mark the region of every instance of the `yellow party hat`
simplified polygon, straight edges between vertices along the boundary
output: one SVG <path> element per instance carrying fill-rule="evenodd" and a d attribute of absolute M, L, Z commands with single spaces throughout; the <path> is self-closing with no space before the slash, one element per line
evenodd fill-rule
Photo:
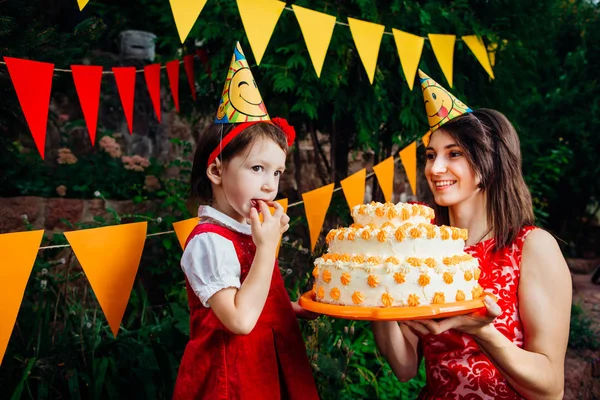
<path fill-rule="evenodd" d="M 472 112 L 472 109 L 459 100 L 426 74 L 419 70 L 419 74 L 425 105 L 427 115 L 431 133 L 447 122 L 458 116 L 468 112 Z"/>
<path fill-rule="evenodd" d="M 269 116 L 245 56 L 242 50 L 239 42 L 237 42 L 227 75 L 226 80 L 217 113 L 215 123 L 231 123 L 254 122 L 266 121 L 271 120 Z"/>

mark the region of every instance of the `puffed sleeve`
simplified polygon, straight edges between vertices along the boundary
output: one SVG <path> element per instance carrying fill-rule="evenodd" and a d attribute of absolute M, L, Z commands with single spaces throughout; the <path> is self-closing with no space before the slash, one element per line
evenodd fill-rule
<path fill-rule="evenodd" d="M 205 307 L 209 307 L 207 302 L 214 294 L 223 289 L 231 287 L 240 288 L 240 281 L 241 267 L 233 243 L 229 240 L 215 233 L 210 232 L 197 235 L 189 241 L 184 251 L 181 261 L 181 266 L 192 289 Z"/>

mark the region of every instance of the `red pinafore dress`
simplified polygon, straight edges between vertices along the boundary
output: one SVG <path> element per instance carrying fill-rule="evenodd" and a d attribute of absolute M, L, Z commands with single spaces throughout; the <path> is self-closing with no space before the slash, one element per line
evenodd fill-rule
<path fill-rule="evenodd" d="M 255 327 L 248 335 L 237 335 L 230 332 L 219 320 L 211 308 L 205 308 L 186 281 L 190 312 L 190 340 L 186 347 L 179 370 L 173 396 L 174 400 L 208 399 L 213 400 L 242 400 L 319 399 L 298 323 L 276 261 L 266 303 Z M 244 281 L 250 269 L 256 250 L 252 237 L 215 224 L 205 223 L 195 226 L 185 245 L 195 236 L 207 232 L 216 233 L 232 241 L 240 263 L 241 271 L 240 281 Z"/>
<path fill-rule="evenodd" d="M 426 385 L 420 395 L 420 399 L 467 399 L 471 400 L 488 399 L 522 399 L 482 351 L 472 337 L 455 330 L 450 330 L 439 335 L 426 335 L 421 337 L 426 369 Z M 526 237 L 535 227 L 527 226 L 522 229 L 512 244 L 499 251 L 494 252 L 495 239 L 490 239 L 465 248 L 466 252 L 479 259 L 481 272 L 479 283 L 485 292 L 491 293 L 496 297 L 503 312 L 494 322 L 495 327 L 505 336 L 522 349 L 524 336 L 518 308 L 518 290 L 523 243 Z"/>

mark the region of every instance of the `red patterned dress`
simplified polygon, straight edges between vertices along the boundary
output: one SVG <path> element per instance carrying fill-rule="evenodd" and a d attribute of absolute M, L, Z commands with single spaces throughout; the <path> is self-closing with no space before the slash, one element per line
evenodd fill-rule
<path fill-rule="evenodd" d="M 426 368 L 426 385 L 420 395 L 420 399 L 522 399 L 477 345 L 470 335 L 455 330 L 451 330 L 438 335 L 426 335 L 421 337 Z M 479 283 L 485 291 L 496 296 L 503 312 L 494 322 L 495 327 L 505 336 L 522 349 L 524 336 L 518 308 L 518 290 L 523 243 L 526 237 L 535 227 L 527 226 L 522 229 L 512 244 L 497 252 L 494 252 L 495 238 L 489 239 L 468 247 L 464 250 L 479 259 L 481 272 Z"/>
<path fill-rule="evenodd" d="M 316 400 L 318 396 L 302 335 L 276 262 L 271 281 L 270 290 L 263 310 L 254 329 L 247 335 L 237 335 L 230 332 L 220 321 L 210 307 L 205 307 L 186 280 L 190 313 L 190 340 L 186 347 L 179 370 L 173 396 L 174 400 L 196 400 L 200 399 L 221 400 L 278 400 L 282 399 L 299 400 Z M 232 242 L 240 264 L 241 272 L 240 281 L 244 281 L 250 269 L 256 249 L 251 236 L 211 223 L 203 223 L 196 226 L 190 235 L 186 244 L 197 235 L 215 233 L 224 237 Z"/>

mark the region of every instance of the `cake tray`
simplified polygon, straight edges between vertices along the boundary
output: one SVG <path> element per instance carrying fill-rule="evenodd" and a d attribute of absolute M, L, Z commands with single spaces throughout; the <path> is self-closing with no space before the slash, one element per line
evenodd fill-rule
<path fill-rule="evenodd" d="M 299 300 L 299 305 L 309 311 L 334 317 L 353 320 L 369 320 L 373 321 L 398 320 L 436 319 L 472 313 L 479 310 L 485 310 L 485 305 L 483 301 L 483 297 L 486 293 L 477 299 L 450 303 L 411 307 L 369 307 L 347 306 L 328 304 L 315 301 L 314 293 L 311 291 L 302 295 Z"/>

